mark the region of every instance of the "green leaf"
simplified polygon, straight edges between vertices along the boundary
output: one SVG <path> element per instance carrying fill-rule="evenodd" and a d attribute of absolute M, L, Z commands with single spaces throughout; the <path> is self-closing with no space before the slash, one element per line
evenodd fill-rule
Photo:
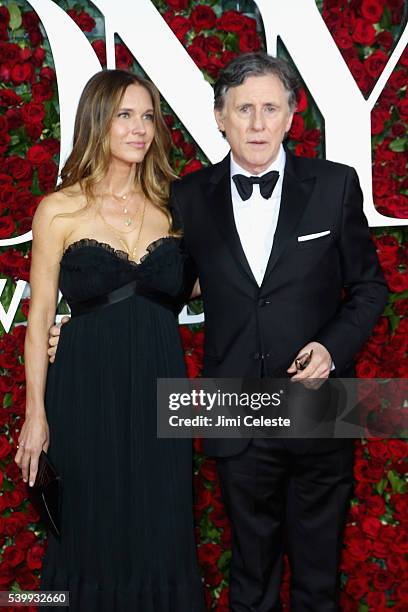
<path fill-rule="evenodd" d="M 361 603 L 359 605 L 358 612 L 369 612 L 369 610 L 368 605 Z"/>
<path fill-rule="evenodd" d="M 393 470 L 390 470 L 387 475 L 392 487 L 393 492 L 398 493 L 404 493 L 406 488 L 406 484 L 404 480 Z"/>
<path fill-rule="evenodd" d="M 4 395 L 3 402 L 3 407 L 6 408 L 10 408 L 12 405 L 12 395 L 11 393 L 7 393 Z"/>
<path fill-rule="evenodd" d="M 397 315 L 393 314 L 390 314 L 389 317 L 390 325 L 392 333 L 394 333 L 398 326 L 400 322 L 400 317 Z"/>
<path fill-rule="evenodd" d="M 387 30 L 391 30 L 392 26 L 392 16 L 390 10 L 387 5 L 386 7 L 385 5 L 384 10 L 382 16 L 380 20 L 380 25 L 382 29 Z"/>
<path fill-rule="evenodd" d="M 20 9 L 15 2 L 12 2 L 8 3 L 8 8 L 10 15 L 10 21 L 9 25 L 12 31 L 16 30 L 21 26 L 22 22 L 22 17 Z"/>
<path fill-rule="evenodd" d="M 394 140 L 389 144 L 389 148 L 394 152 L 404 152 L 406 149 L 407 141 L 406 137 L 402 137 Z"/>
<path fill-rule="evenodd" d="M 379 495 L 382 495 L 385 489 L 387 484 L 387 480 L 384 478 L 383 477 L 380 481 L 375 484 L 375 489 Z"/>

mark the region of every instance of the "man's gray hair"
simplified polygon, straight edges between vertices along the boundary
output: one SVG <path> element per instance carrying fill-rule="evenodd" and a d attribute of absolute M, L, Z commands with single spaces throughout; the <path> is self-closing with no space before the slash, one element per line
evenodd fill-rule
<path fill-rule="evenodd" d="M 223 68 L 214 86 L 214 108 L 217 110 L 222 110 L 225 102 L 225 95 L 230 88 L 241 85 L 248 76 L 263 76 L 271 74 L 277 77 L 281 82 L 288 94 L 288 102 L 291 113 L 296 110 L 297 102 L 297 96 L 299 89 L 299 82 L 297 77 L 288 62 L 283 59 L 271 56 L 264 52 L 251 52 L 236 57 Z"/>

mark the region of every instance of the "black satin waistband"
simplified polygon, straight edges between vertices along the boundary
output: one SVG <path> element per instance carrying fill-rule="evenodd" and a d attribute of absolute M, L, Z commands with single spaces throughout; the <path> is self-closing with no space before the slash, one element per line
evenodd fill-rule
<path fill-rule="evenodd" d="M 179 303 L 175 300 L 163 293 L 144 287 L 136 280 L 135 280 L 108 293 L 87 300 L 70 303 L 71 315 L 73 317 L 94 312 L 111 305 L 118 303 L 135 295 L 139 295 L 153 302 L 162 306 L 171 311 L 176 317 L 180 310 Z"/>

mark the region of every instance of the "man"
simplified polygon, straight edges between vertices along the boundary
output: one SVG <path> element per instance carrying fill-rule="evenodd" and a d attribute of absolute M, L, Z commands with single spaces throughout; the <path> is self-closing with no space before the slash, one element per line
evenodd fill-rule
<path fill-rule="evenodd" d="M 174 184 L 172 202 L 181 211 L 185 240 L 199 277 L 205 312 L 204 377 L 239 377 L 290 376 L 303 381 L 353 375 L 353 359 L 371 331 L 383 309 L 387 293 L 362 208 L 362 195 L 354 169 L 327 161 L 296 158 L 283 148 L 282 142 L 290 128 L 296 105 L 296 81 L 287 63 L 260 52 L 237 57 L 223 71 L 215 86 L 215 118 L 232 151 L 219 163 L 191 175 Z M 338 609 L 338 571 L 342 533 L 353 483 L 353 446 L 351 440 L 208 439 L 205 450 L 216 457 L 222 492 L 232 527 L 233 543 L 230 579 L 230 609 L 234 612 L 270 612 L 280 610 L 279 591 L 284 547 L 288 551 L 291 568 L 291 611 L 331 612 Z M 309 366 L 298 372 L 295 359 L 313 351 Z"/>
<path fill-rule="evenodd" d="M 282 147 L 296 108 L 296 81 L 287 63 L 262 53 L 239 56 L 223 70 L 215 86 L 215 115 L 219 129 L 227 138 L 232 152 L 223 161 L 174 183 L 173 200 L 182 213 L 185 241 L 197 268 L 205 310 L 204 377 L 252 377 L 293 375 L 294 380 L 321 379 L 331 375 L 353 376 L 353 358 L 368 337 L 385 305 L 387 292 L 362 209 L 362 195 L 354 169 L 327 161 L 296 158 Z M 230 580 L 230 608 L 235 612 L 268 612 L 279 610 L 279 589 L 286 523 L 286 543 L 291 565 L 291 611 L 331 612 L 338 609 L 337 573 L 341 549 L 341 538 L 353 482 L 353 442 L 349 440 L 207 439 L 205 449 L 208 454 L 216 456 L 222 492 L 232 526 L 233 544 Z M 298 374 L 294 359 L 314 349 L 310 364 Z"/>

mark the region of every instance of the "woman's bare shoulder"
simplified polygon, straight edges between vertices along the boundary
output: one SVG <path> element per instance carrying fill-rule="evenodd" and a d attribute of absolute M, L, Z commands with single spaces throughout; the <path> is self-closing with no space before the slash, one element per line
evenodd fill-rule
<path fill-rule="evenodd" d="M 58 218 L 63 219 L 65 218 L 58 215 L 72 214 L 82 209 L 85 205 L 86 201 L 81 189 L 74 186 L 67 189 L 64 189 L 53 192 L 43 197 L 38 206 L 34 217 L 34 221 L 47 221 L 50 223 Z"/>

